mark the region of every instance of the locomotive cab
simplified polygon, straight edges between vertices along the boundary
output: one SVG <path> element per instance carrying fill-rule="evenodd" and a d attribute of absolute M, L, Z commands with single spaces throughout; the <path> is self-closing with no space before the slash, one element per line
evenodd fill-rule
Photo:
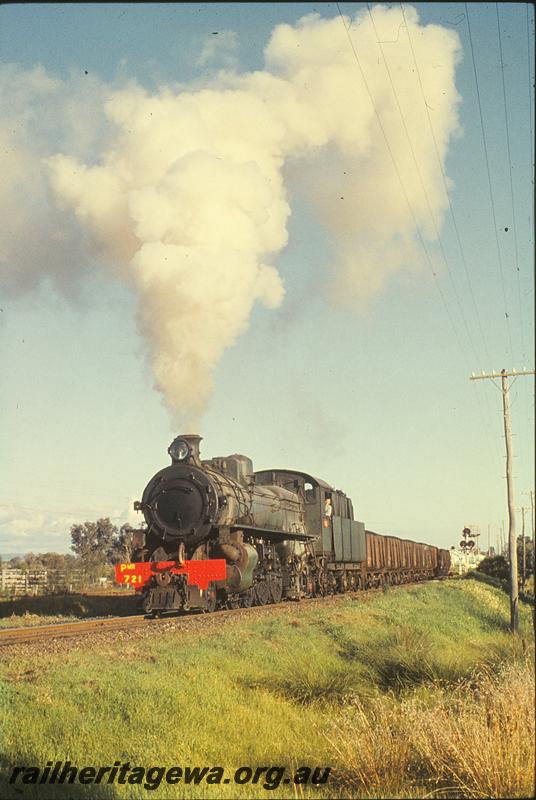
<path fill-rule="evenodd" d="M 364 524 L 355 520 L 352 501 L 344 492 L 337 490 L 322 480 L 306 473 L 284 470 L 271 471 L 255 472 L 257 484 L 264 485 L 272 483 L 283 486 L 298 485 L 300 492 L 304 499 L 305 520 L 307 532 L 314 537 L 312 543 L 315 554 L 333 561 L 355 563 L 365 560 L 365 531 Z"/>

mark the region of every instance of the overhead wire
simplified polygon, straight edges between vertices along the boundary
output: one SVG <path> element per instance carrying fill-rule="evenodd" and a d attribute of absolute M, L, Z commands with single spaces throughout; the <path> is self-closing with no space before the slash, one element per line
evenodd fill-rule
<path fill-rule="evenodd" d="M 458 331 L 447 303 L 418 223 L 407 193 L 383 124 L 358 56 L 357 52 L 342 13 L 338 1 L 337 4 L 338 11 L 349 41 L 368 95 L 381 131 L 396 174 L 417 235 L 435 280 L 436 286 L 453 330 L 455 339 L 466 364 L 467 373 L 471 372 L 466 352 L 461 342 Z M 482 416 L 480 396 L 475 390 L 473 394 L 481 416 Z M 488 406 L 488 415 L 491 413 Z"/>
<path fill-rule="evenodd" d="M 501 68 L 503 103 L 504 109 L 509 175 L 512 216 L 512 223 L 514 235 L 514 246 L 515 264 L 517 279 L 519 310 L 522 353 L 524 358 L 526 358 L 525 342 L 523 320 L 520 277 L 519 256 L 517 226 L 512 169 L 512 164 L 509 129 L 509 121 L 507 104 L 504 61 L 498 3 L 495 2 Z"/>
<path fill-rule="evenodd" d="M 444 307 L 452 327 L 457 344 L 467 363 L 467 355 L 465 351 L 438 279 L 437 273 L 426 245 L 414 211 L 412 207 L 400 172 L 385 130 L 384 126 L 362 67 L 361 63 L 338 2 L 336 6 L 356 61 L 367 93 L 373 109 L 396 175 L 416 233 L 433 276 Z"/>
<path fill-rule="evenodd" d="M 533 137 L 532 110 L 533 94 L 532 90 L 531 61 L 530 35 L 529 2 L 526 5 L 526 17 L 527 39 L 527 54 L 528 76 L 528 86 L 529 104 L 528 102 L 529 114 L 530 142 L 529 141 L 531 168 L 531 180 L 534 187 L 534 160 L 533 151 L 534 141 Z M 533 205 L 534 202 L 534 192 L 532 192 L 531 201 Z"/>
<path fill-rule="evenodd" d="M 495 3 L 500 59 L 503 99 L 510 184 L 510 188 L 512 215 L 512 223 L 514 231 L 515 255 L 516 272 L 517 276 L 521 340 L 523 355 L 526 355 L 523 321 L 520 280 L 517 227 L 514 195 L 510 141 L 505 79 L 504 62 L 498 5 Z M 511 352 L 513 356 L 509 318 L 505 293 L 501 254 L 498 239 L 498 233 L 490 174 L 488 153 L 480 99 L 480 94 L 467 4 L 465 4 L 472 57 L 479 108 L 480 120 L 486 160 L 490 198 L 495 229 L 495 235 L 502 282 L 506 316 Z M 534 184 L 532 148 L 532 106 L 530 80 L 530 40 L 528 6 L 527 4 L 527 42 L 529 77 L 529 110 L 530 144 L 531 179 Z M 529 454 L 527 449 L 527 474 L 530 474 Z M 517 390 L 515 396 L 511 402 L 513 407 L 516 403 L 519 396 Z M 510 386 L 512 388 L 517 379 L 513 380 Z M 534 201 L 534 196 L 532 192 L 532 205 Z M 497 386 L 498 390 L 502 391 L 501 387 Z"/>
<path fill-rule="evenodd" d="M 381 42 L 377 30 L 369 2 L 367 7 L 378 45 L 379 46 L 398 110 L 423 192 L 443 259 L 454 293 L 471 348 L 477 361 L 478 356 L 471 334 L 446 253 L 436 219 L 422 175 L 398 96 Z M 402 25 L 406 29 L 426 113 L 442 178 L 446 196 L 452 214 L 452 207 L 448 191 L 443 167 L 427 103 L 421 76 L 403 7 L 400 2 L 403 20 Z M 479 324 L 485 351 L 489 361 L 489 354 L 470 280 L 461 242 L 458 235 L 458 241 L 469 284 L 474 306 Z M 484 395 L 488 433 L 491 433 L 491 412 L 488 395 Z M 476 386 L 472 385 L 473 396 L 480 412 L 482 411 L 481 398 Z M 488 442 L 498 457 L 498 446 L 496 440 L 490 436 Z"/>
<path fill-rule="evenodd" d="M 527 51 L 528 81 L 529 105 L 528 103 L 529 112 L 529 127 L 530 133 L 529 148 L 531 171 L 531 183 L 532 189 L 530 193 L 530 199 L 529 230 L 533 235 L 533 246 L 534 244 L 534 226 L 535 222 L 534 218 L 535 200 L 534 188 L 535 178 L 535 169 L 534 148 L 535 144 L 533 130 L 533 111 L 534 85 L 531 70 L 531 65 L 532 61 L 531 57 L 530 36 L 530 23 L 529 10 L 530 4 L 526 3 Z M 534 249 L 532 252 L 534 261 Z"/>
<path fill-rule="evenodd" d="M 526 3 L 527 58 L 528 76 L 528 96 L 529 128 L 530 134 L 529 143 L 530 177 L 530 184 L 532 188 L 530 192 L 529 217 L 529 230 L 532 234 L 532 243 L 534 248 L 534 228 L 535 222 L 534 214 L 535 202 L 534 188 L 535 171 L 534 150 L 533 115 L 534 85 L 531 70 L 531 49 L 530 26 L 530 10 L 531 4 Z M 535 402 L 533 393 L 532 397 L 532 410 L 529 403 L 529 430 L 533 429 L 530 441 L 534 441 Z M 533 451 L 527 448 L 527 475 L 531 475 L 531 455 L 533 458 Z M 532 248 L 532 273 L 534 276 L 534 250 Z M 534 464 L 532 461 L 532 469 L 534 469 Z"/>
<path fill-rule="evenodd" d="M 448 187 L 447 180 L 434 129 L 425 92 L 421 74 L 408 24 L 406 18 L 403 3 L 400 2 L 401 11 L 411 53 L 418 80 L 425 111 L 442 179 L 445 195 L 447 200 L 455 234 L 470 293 L 473 309 L 482 340 L 485 355 L 490 366 L 491 360 L 486 338 L 476 300 L 461 238 Z M 484 394 L 488 432 L 496 457 L 498 457 L 498 445 L 495 437 L 491 435 L 491 412 L 488 395 Z M 480 409 L 480 395 L 476 386 L 472 383 L 473 396 Z"/>
<path fill-rule="evenodd" d="M 443 259 L 466 332 L 469 343 L 477 359 L 477 354 L 457 289 L 443 243 L 437 222 L 423 178 L 422 173 L 407 126 L 406 120 L 399 101 L 397 92 L 381 41 L 380 41 L 369 3 L 367 3 L 367 8 L 376 38 L 376 42 L 381 52 L 384 65 L 386 70 L 409 147 L 430 216 L 435 234 Z"/>
<path fill-rule="evenodd" d="M 489 351 L 477 303 L 475 297 L 472 283 L 458 226 L 451 199 L 443 164 L 438 145 L 425 93 L 420 70 L 417 60 L 409 28 L 406 20 L 404 8 L 402 3 L 400 3 L 401 10 L 416 72 L 419 84 L 424 106 L 437 160 L 439 165 L 445 194 L 447 200 L 455 234 L 470 293 L 473 309 L 482 339 L 483 346 L 488 363 L 491 364 Z"/>
<path fill-rule="evenodd" d="M 493 224 L 497 253 L 504 304 L 504 310 L 511 360 L 513 357 L 513 349 L 507 302 L 502 258 L 498 236 L 498 230 L 495 203 L 493 195 L 488 149 L 483 118 L 481 99 L 474 50 L 468 6 L 465 2 L 466 16 L 475 82 L 481 130 L 484 148 L 486 169 L 488 180 L 489 195 L 492 214 Z"/>

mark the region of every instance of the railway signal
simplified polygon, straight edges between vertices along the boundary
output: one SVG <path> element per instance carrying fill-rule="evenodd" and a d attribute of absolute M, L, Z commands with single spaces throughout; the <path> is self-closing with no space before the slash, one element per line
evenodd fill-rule
<path fill-rule="evenodd" d="M 475 540 L 468 538 L 472 535 L 479 535 L 477 534 L 472 534 L 471 528 L 465 527 L 462 531 L 464 538 L 460 543 L 460 547 L 462 550 L 469 551 L 475 548 Z"/>
<path fill-rule="evenodd" d="M 472 529 L 466 526 L 463 529 L 462 534 L 464 538 L 460 541 L 459 545 L 464 554 L 465 558 L 465 570 L 467 573 L 468 567 L 468 557 L 469 553 L 475 549 L 475 540 L 469 537 L 479 534 L 473 534 Z"/>

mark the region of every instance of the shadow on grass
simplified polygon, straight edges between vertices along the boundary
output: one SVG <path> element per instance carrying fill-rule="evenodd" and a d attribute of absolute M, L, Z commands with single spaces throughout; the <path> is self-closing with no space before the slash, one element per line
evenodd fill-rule
<path fill-rule="evenodd" d="M 446 647 L 441 639 L 435 639 L 433 630 L 429 632 L 402 625 L 372 640 L 360 641 L 350 636 L 342 627 L 335 625 L 324 625 L 323 631 L 334 643 L 338 656 L 349 665 L 354 676 L 354 685 L 366 688 L 367 681 L 382 692 L 399 692 L 427 684 L 453 686 L 468 675 L 475 665 L 475 661 L 496 667 L 514 657 L 521 657 L 527 648 L 527 643 L 522 640 L 512 641 L 510 637 L 490 642 L 488 635 L 466 652 Z M 510 630 L 498 616 L 479 608 L 477 614 L 479 621 L 497 633 Z"/>
<path fill-rule="evenodd" d="M 58 615 L 85 618 L 96 616 L 136 614 L 137 595 L 129 594 L 92 595 L 76 594 L 33 596 L 26 596 L 0 602 L 0 618 L 30 614 L 40 616 Z"/>
<path fill-rule="evenodd" d="M 509 594 L 509 581 L 497 578 L 497 577 L 488 575 L 477 570 L 473 570 L 464 575 L 464 580 L 472 580 L 492 586 L 492 587 L 500 589 L 507 594 Z M 535 608 L 535 596 L 526 591 L 520 589 L 519 594 L 519 601 Z"/>
<path fill-rule="evenodd" d="M 360 682 L 357 669 L 349 669 L 347 664 L 329 663 L 323 660 L 319 663 L 300 654 L 294 658 L 282 656 L 276 673 L 256 678 L 241 677 L 238 682 L 247 689 L 263 689 L 292 701 L 300 705 L 309 705 L 313 703 L 328 704 L 341 704 L 350 694 L 355 694 L 357 686 Z"/>

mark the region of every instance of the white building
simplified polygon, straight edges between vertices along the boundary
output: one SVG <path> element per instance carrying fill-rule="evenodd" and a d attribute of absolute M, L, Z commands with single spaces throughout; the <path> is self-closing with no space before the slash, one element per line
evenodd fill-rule
<path fill-rule="evenodd" d="M 460 549 L 450 549 L 451 563 L 451 568 L 453 572 L 457 572 L 460 574 L 464 574 L 469 570 L 476 569 L 479 563 L 486 557 L 483 553 L 475 551 L 468 553 Z"/>

